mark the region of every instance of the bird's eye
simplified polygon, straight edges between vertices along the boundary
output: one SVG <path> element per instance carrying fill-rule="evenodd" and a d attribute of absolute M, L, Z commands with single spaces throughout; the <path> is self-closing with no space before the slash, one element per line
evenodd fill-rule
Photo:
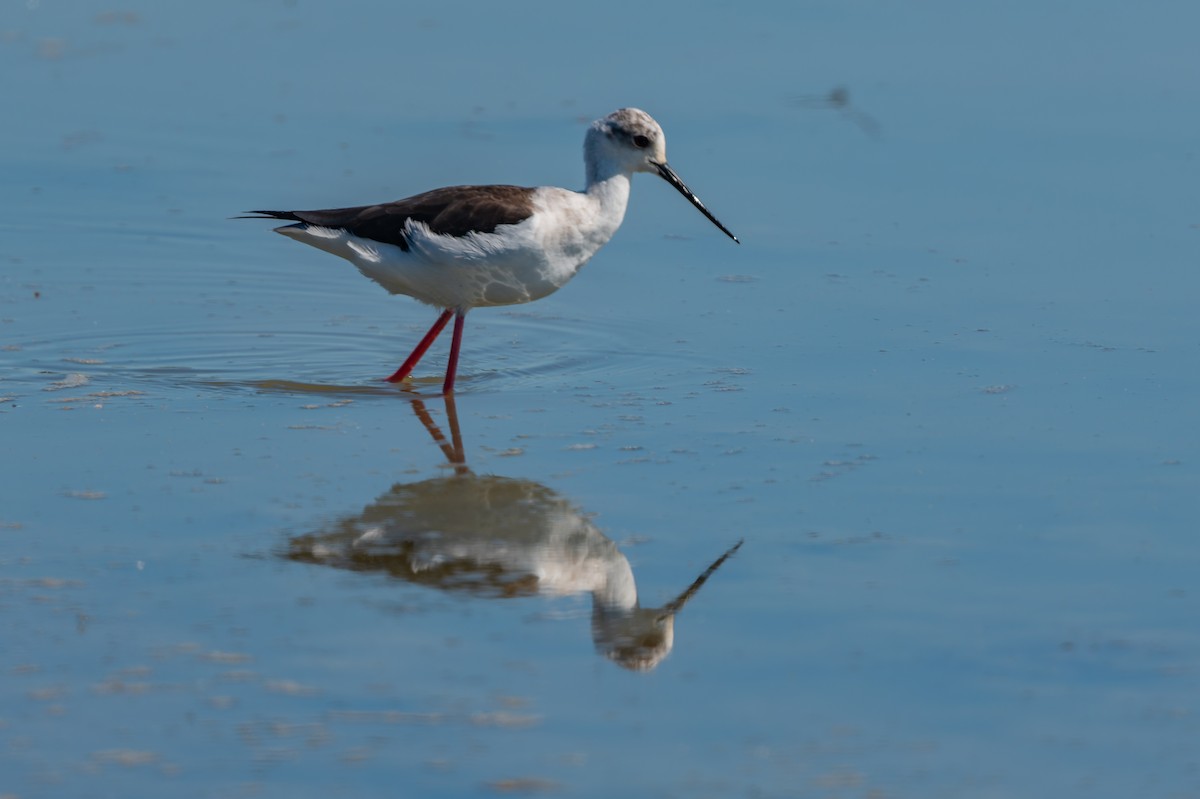
<path fill-rule="evenodd" d="M 639 149 L 643 149 L 649 146 L 651 140 L 647 137 L 639 134 L 634 136 L 632 140 L 633 144 Z"/>

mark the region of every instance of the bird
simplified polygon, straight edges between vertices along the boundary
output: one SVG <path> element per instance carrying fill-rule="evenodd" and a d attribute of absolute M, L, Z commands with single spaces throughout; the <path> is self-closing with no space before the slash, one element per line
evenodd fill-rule
<path fill-rule="evenodd" d="M 406 295 L 441 310 L 436 321 L 388 381 L 394 384 L 407 378 L 453 316 L 455 324 L 442 393 L 453 394 L 466 313 L 474 308 L 512 305 L 536 301 L 560 289 L 610 240 L 624 219 L 633 173 L 655 173 L 676 189 L 734 243 L 741 243 L 706 207 L 667 162 L 664 129 L 646 112 L 629 106 L 590 123 L 583 145 L 587 181 L 583 192 L 548 186 L 464 185 L 439 188 L 396 201 L 372 205 L 321 210 L 249 211 L 236 218 L 290 221 L 274 231 L 352 262 L 362 274 L 393 294 Z"/>

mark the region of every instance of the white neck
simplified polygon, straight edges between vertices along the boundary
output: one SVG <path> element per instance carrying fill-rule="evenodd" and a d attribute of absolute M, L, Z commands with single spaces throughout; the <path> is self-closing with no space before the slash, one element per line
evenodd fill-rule
<path fill-rule="evenodd" d="M 626 558 L 614 549 L 614 556 L 605 559 L 602 583 L 592 589 L 593 611 L 605 613 L 622 613 L 631 611 L 638 606 L 637 590 L 632 570 Z"/>
<path fill-rule="evenodd" d="M 599 136 L 590 136 L 585 140 L 584 155 L 586 174 L 586 195 L 598 201 L 604 215 L 609 216 L 615 213 L 618 224 L 623 217 L 630 190 L 630 173 L 627 167 L 617 162 L 606 153 Z"/>
<path fill-rule="evenodd" d="M 628 174 L 629 170 L 612 158 L 610 153 L 605 150 L 604 143 L 599 135 L 591 135 L 585 140 L 584 149 L 584 156 L 586 171 L 586 176 L 588 191 L 595 184 L 606 180 L 618 174 Z"/>
<path fill-rule="evenodd" d="M 613 225 L 613 232 L 620 225 L 626 210 L 631 188 L 631 179 L 627 173 L 617 172 L 598 180 L 592 180 L 590 173 L 588 184 L 585 192 L 587 197 L 599 206 L 599 216 L 608 219 Z"/>

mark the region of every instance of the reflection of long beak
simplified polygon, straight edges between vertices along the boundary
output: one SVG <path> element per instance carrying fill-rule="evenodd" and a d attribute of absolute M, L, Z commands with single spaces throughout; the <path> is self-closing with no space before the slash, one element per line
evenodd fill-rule
<path fill-rule="evenodd" d="M 736 243 L 741 243 L 704 205 L 700 200 L 686 185 L 665 161 L 660 163 L 652 162 L 661 177 L 673 186 L 682 194 L 705 216 Z"/>
<path fill-rule="evenodd" d="M 741 539 L 715 561 L 686 589 L 675 599 L 663 607 L 663 611 L 659 615 L 657 619 L 661 622 L 679 612 L 683 607 L 698 591 L 714 572 L 743 545 L 745 539 Z"/>

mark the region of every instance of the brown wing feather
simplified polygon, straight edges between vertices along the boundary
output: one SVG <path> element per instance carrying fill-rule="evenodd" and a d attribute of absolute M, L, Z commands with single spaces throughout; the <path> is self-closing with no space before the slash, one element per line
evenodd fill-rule
<path fill-rule="evenodd" d="M 405 223 L 410 219 L 427 225 L 433 233 L 461 237 L 473 231 L 492 233 L 498 225 L 516 224 L 527 218 L 533 211 L 532 194 L 535 189 L 506 185 L 460 186 L 441 188 L 390 203 L 347 208 L 301 211 L 259 211 L 251 212 L 271 218 L 290 220 L 328 228 L 343 229 L 358 237 L 396 245 L 407 252 L 409 244 L 404 234 Z"/>

